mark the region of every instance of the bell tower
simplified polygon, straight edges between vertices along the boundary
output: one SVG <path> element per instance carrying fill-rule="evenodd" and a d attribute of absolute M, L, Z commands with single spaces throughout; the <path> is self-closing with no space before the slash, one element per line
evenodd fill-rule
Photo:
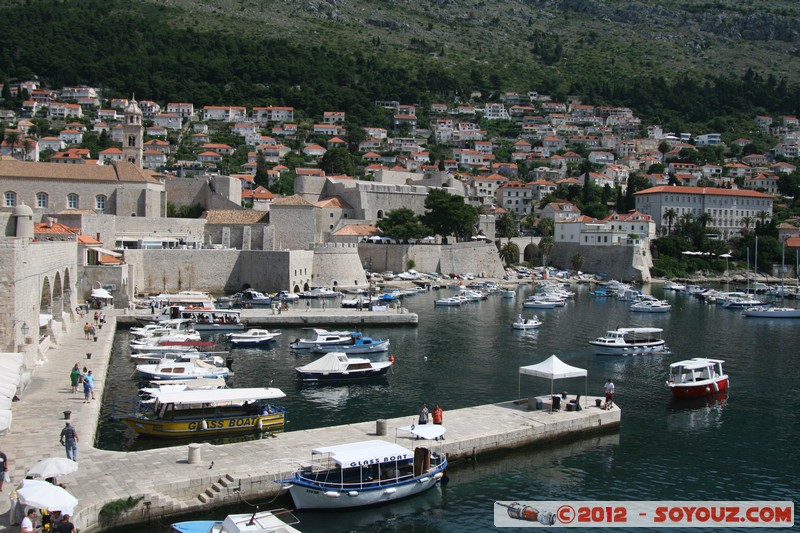
<path fill-rule="evenodd" d="M 143 150 L 143 135 L 142 112 L 137 103 L 134 96 L 124 111 L 124 116 L 122 149 L 124 160 L 132 163 L 138 168 L 142 168 Z"/>

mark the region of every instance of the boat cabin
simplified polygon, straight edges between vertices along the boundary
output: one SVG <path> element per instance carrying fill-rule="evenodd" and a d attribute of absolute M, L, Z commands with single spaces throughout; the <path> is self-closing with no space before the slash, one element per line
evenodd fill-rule
<path fill-rule="evenodd" d="M 708 381 L 716 379 L 724 375 L 722 367 L 724 361 L 713 359 L 697 358 L 678 362 L 670 365 L 669 383 L 678 384 L 688 384 Z"/>

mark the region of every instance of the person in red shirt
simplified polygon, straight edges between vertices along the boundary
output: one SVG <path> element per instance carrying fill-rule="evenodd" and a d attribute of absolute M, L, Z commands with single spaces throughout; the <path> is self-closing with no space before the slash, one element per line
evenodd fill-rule
<path fill-rule="evenodd" d="M 432 418 L 433 424 L 441 425 L 442 424 L 443 412 L 442 408 L 437 404 L 435 404 L 435 406 L 432 412 Z"/>

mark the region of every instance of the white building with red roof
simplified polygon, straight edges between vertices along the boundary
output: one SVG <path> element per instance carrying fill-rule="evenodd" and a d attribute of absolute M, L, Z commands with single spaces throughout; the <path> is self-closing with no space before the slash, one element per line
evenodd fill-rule
<path fill-rule="evenodd" d="M 773 196 L 756 191 L 736 189 L 675 186 L 657 186 L 634 193 L 637 211 L 652 216 L 659 232 L 666 222 L 665 213 L 673 209 L 679 219 L 683 215 L 691 215 L 696 221 L 702 214 L 708 214 L 711 218 L 706 228 L 720 230 L 723 238 L 727 239 L 736 234 L 745 226 L 742 220 L 746 217 L 756 221 L 762 212 L 766 214 L 766 220 L 772 220 Z"/>

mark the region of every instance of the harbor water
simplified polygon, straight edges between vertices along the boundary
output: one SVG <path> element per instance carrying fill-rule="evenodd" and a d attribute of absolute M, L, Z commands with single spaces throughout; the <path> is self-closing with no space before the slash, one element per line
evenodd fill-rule
<path fill-rule="evenodd" d="M 420 317 L 418 328 L 372 328 L 363 332 L 374 338 L 389 338 L 396 362 L 394 370 L 385 379 L 353 384 L 303 385 L 296 380 L 294 367 L 313 360 L 315 356 L 290 352 L 288 344 L 308 331 L 285 329 L 274 347 L 232 350 L 234 376 L 228 380 L 233 387 L 275 386 L 286 392 L 287 431 L 407 415 L 411 424 L 422 401 L 443 406 L 445 427 L 449 409 L 499 402 L 524 397 L 550 393 L 551 382 L 518 374 L 518 367 L 537 363 L 554 354 L 570 365 L 588 369 L 588 394 L 602 395 L 604 382 L 610 377 L 616 385 L 615 401 L 623 410 L 620 432 L 539 446 L 478 459 L 476 463 L 450 470 L 448 486 L 411 500 L 369 510 L 333 514 L 299 513 L 301 531 L 484 531 L 492 528 L 494 501 L 593 500 L 797 500 L 797 444 L 800 433 L 798 421 L 800 320 L 744 318 L 736 312 L 682 294 L 662 294 L 674 305 L 671 314 L 630 313 L 629 303 L 590 296 L 584 286 L 567 306 L 550 310 L 522 310 L 522 303 L 531 288 L 522 286 L 513 300 L 494 295 L 484 301 L 455 308 L 434 308 L 433 299 L 453 293 L 449 290 L 407 297 L 402 304 Z M 732 386 L 727 396 L 696 401 L 672 401 L 665 384 L 669 363 L 695 356 L 725 359 Z M 669 353 L 631 357 L 596 356 L 587 342 L 611 329 L 633 326 L 662 327 Z M 127 332 L 118 332 L 104 400 L 106 406 L 135 392 L 134 365 L 128 358 Z M 150 448 L 169 444 L 141 438 L 108 418 L 106 411 L 98 435 L 98 447 L 117 450 Z M 525 317 L 537 313 L 543 322 L 541 329 L 527 332 L 512 331 L 510 325 L 521 312 Z M 258 503 L 264 508 L 292 506 L 289 500 L 270 502 L 242 502 L 241 509 L 212 510 L 213 515 L 222 518 L 226 512 L 249 512 Z M 555 381 L 556 392 L 584 393 L 583 378 Z M 152 532 L 167 531 L 170 519 L 150 524 Z M 660 288 L 653 287 L 652 293 L 662 296 Z"/>

